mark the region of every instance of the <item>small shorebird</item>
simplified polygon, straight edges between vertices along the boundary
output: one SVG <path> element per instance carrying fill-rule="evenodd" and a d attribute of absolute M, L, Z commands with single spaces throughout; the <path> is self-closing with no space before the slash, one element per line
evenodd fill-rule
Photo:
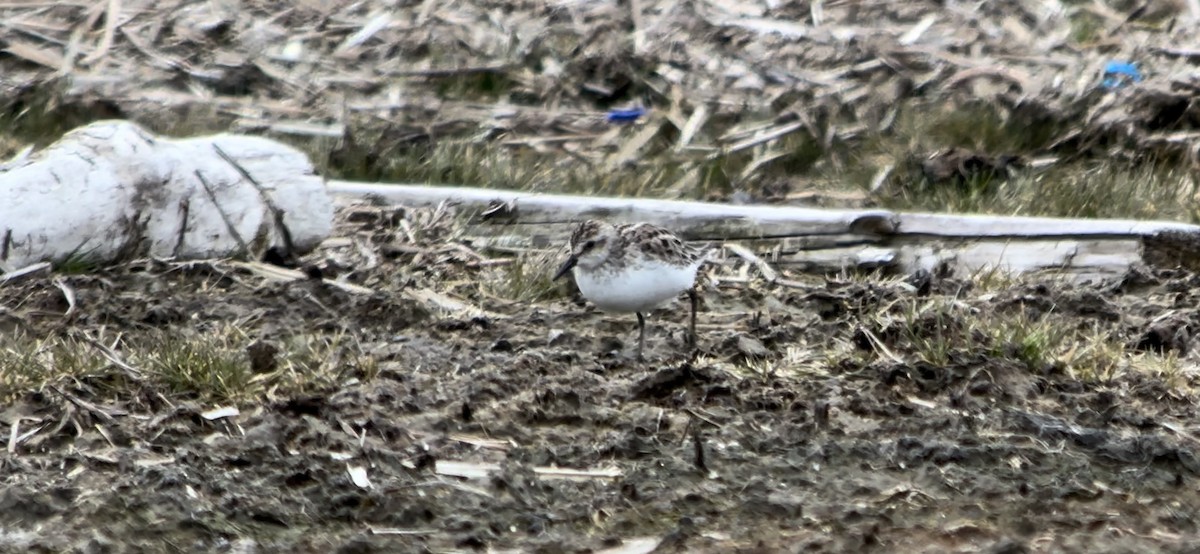
<path fill-rule="evenodd" d="M 639 329 L 637 357 L 641 362 L 645 335 L 645 313 L 667 302 L 686 290 L 692 305 L 688 339 L 690 347 L 696 345 L 696 315 L 698 298 L 694 285 L 698 269 L 707 257 L 708 250 L 690 246 L 666 229 L 647 223 L 615 225 L 595 220 L 587 220 L 580 224 L 570 237 L 570 255 L 552 278 L 556 280 L 573 270 L 576 283 L 583 296 L 605 312 L 636 313 Z"/>

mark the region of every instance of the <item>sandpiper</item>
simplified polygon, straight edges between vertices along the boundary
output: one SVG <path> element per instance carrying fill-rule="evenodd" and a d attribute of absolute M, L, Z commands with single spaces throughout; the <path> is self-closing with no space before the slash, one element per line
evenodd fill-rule
<path fill-rule="evenodd" d="M 649 223 L 623 224 L 615 225 L 596 220 L 587 220 L 580 224 L 570 237 L 570 255 L 552 278 L 558 279 L 573 270 L 576 283 L 583 296 L 605 312 L 636 313 L 639 329 L 637 359 L 643 360 L 646 313 L 674 298 L 681 292 L 687 291 L 692 306 L 688 338 L 689 346 L 696 346 L 696 317 L 698 298 L 694 285 L 698 269 L 707 257 L 709 250 L 690 246 L 666 229 Z"/>

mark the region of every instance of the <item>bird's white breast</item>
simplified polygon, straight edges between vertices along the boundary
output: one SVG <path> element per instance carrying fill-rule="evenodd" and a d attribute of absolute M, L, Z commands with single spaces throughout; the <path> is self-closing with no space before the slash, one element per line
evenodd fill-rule
<path fill-rule="evenodd" d="M 643 259 L 614 271 L 598 268 L 590 271 L 577 266 L 574 272 L 576 283 L 584 297 L 602 310 L 612 312 L 646 312 L 663 304 L 693 286 L 700 262 L 687 266 L 674 266 L 657 261 Z"/>

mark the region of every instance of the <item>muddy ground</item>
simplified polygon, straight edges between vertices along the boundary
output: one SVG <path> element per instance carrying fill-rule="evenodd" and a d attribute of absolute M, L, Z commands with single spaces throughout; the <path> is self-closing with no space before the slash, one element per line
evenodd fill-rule
<path fill-rule="evenodd" d="M 1092 285 L 1029 281 L 785 276 L 808 287 L 769 286 L 725 263 L 706 277 L 698 354 L 684 349 L 684 302 L 652 316 L 646 364 L 629 359 L 637 337 L 633 318 L 598 314 L 562 288 L 538 291 L 554 261 L 533 255 L 516 264 L 480 251 L 426 211 L 344 211 L 336 240 L 293 265 L 310 277 L 280 282 L 233 263 L 140 261 L 102 269 L 81 264 L 0 284 L 0 377 L 11 376 L 67 343 L 89 369 L 0 387 L 0 552 L 446 552 L 451 551 L 608 552 L 957 551 L 1129 552 L 1198 550 L 1195 331 L 1200 328 L 1196 274 L 1170 269 L 1137 269 L 1118 282 Z M 599 177 L 615 174 L 642 189 L 644 175 L 664 174 L 652 195 L 767 199 L 808 192 L 828 178 L 866 186 L 889 169 L 952 147 L 1067 161 L 1191 158 L 1199 120 L 1191 12 L 1176 2 L 516 2 L 125 2 L 9 3 L 0 8 L 7 33 L 0 52 L 0 151 L 7 156 L 95 118 L 124 117 L 175 135 L 214 130 L 299 136 L 328 177 L 517 187 L 519 179 L 457 155 L 433 165 L 440 141 L 505 141 L 515 154 L 598 168 L 579 179 L 589 193 L 606 192 Z M 174 359 L 181 365 L 205 363 L 204 347 L 237 354 L 210 364 L 231 379 L 173 381 L 146 362 L 174 336 L 202 345 Z M 746 129 L 789 128 L 792 142 L 693 165 L 686 144 L 714 153 L 750 138 Z M 988 107 L 985 120 L 935 134 L 906 120 L 975 105 Z M 609 108 L 646 104 L 658 135 L 612 132 Z M 311 376 L 284 363 L 290 345 L 316 340 L 329 346 Z M 1142 85 L 1103 85 L 1107 61 L 1139 63 Z M 662 161 L 713 179 L 679 190 Z M 1191 196 L 1150 204 L 1158 217 L 1182 217 Z M 527 185 L 556 186 L 560 175 L 532 165 Z M 1073 342 L 1042 344 L 1053 329 L 1106 340 Z M 898 148 L 872 144 L 874 135 L 895 126 Z M 316 278 L 339 279 L 370 290 L 355 292 Z M 574 480 L 545 469 L 584 471 Z"/>
<path fill-rule="evenodd" d="M 402 232 L 397 222 L 420 214 L 382 209 L 379 218 L 343 223 L 338 235 L 352 239 L 311 254 L 299 266 L 375 290 L 355 295 L 315 279 L 276 283 L 228 265 L 149 262 L 61 276 L 76 298 L 76 311 L 67 317 L 63 289 L 47 275 L 0 287 L 0 323 L 44 336 L 122 331 L 126 346 L 156 329 L 196 333 L 237 322 L 252 340 L 282 346 L 291 335 L 348 333 L 367 362 L 346 363 L 335 384 L 224 401 L 133 380 L 116 367 L 23 392 L 0 416 L 6 430 L 19 420 L 20 440 L 0 457 L 0 552 L 367 552 L 474 551 L 583 552 L 658 544 L 666 552 L 880 551 L 1100 552 L 1189 551 L 1197 546 L 1198 475 L 1195 374 L 1186 352 L 1171 376 L 1124 369 L 1111 378 L 1086 378 L 1055 362 L 1032 367 L 1016 355 L 990 355 L 969 340 L 955 344 L 942 366 L 923 362 L 917 339 L 895 328 L 906 306 L 945 302 L 951 315 L 1021 311 L 1083 328 L 1104 327 L 1150 356 L 1180 356 L 1200 322 L 1192 273 L 1137 271 L 1118 283 L 1097 286 L 1016 282 L 985 287 L 944 279 L 917 288 L 901 279 L 831 278 L 797 289 L 721 280 L 722 266 L 706 277 L 698 356 L 684 350 L 685 301 L 652 317 L 646 364 L 629 358 L 636 340 L 634 320 L 595 313 L 572 298 L 569 285 L 533 304 L 502 299 L 480 284 L 513 276 L 501 265 L 482 262 L 445 232 Z M 410 293 L 431 290 L 486 310 L 489 316 L 441 310 Z M 490 476 L 470 479 L 448 474 L 453 462 L 498 464 Z M 574 480 L 538 475 L 534 467 L 618 472 Z M 935 324 L 905 323 L 927 339 L 961 323 L 938 318 Z M 241 414 L 209 420 L 203 412 L 231 404 Z M 348 467 L 364 469 L 370 487 L 356 486 Z"/>

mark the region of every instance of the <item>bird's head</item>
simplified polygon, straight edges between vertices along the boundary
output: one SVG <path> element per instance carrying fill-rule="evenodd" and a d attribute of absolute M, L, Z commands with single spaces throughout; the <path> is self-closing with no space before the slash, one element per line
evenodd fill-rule
<path fill-rule="evenodd" d="M 613 225 L 597 220 L 587 220 L 580 224 L 572 234 L 569 245 L 571 250 L 568 258 L 560 267 L 552 279 L 558 279 L 564 276 L 576 266 L 586 269 L 591 269 L 601 264 L 610 257 L 619 237 L 616 229 Z"/>

